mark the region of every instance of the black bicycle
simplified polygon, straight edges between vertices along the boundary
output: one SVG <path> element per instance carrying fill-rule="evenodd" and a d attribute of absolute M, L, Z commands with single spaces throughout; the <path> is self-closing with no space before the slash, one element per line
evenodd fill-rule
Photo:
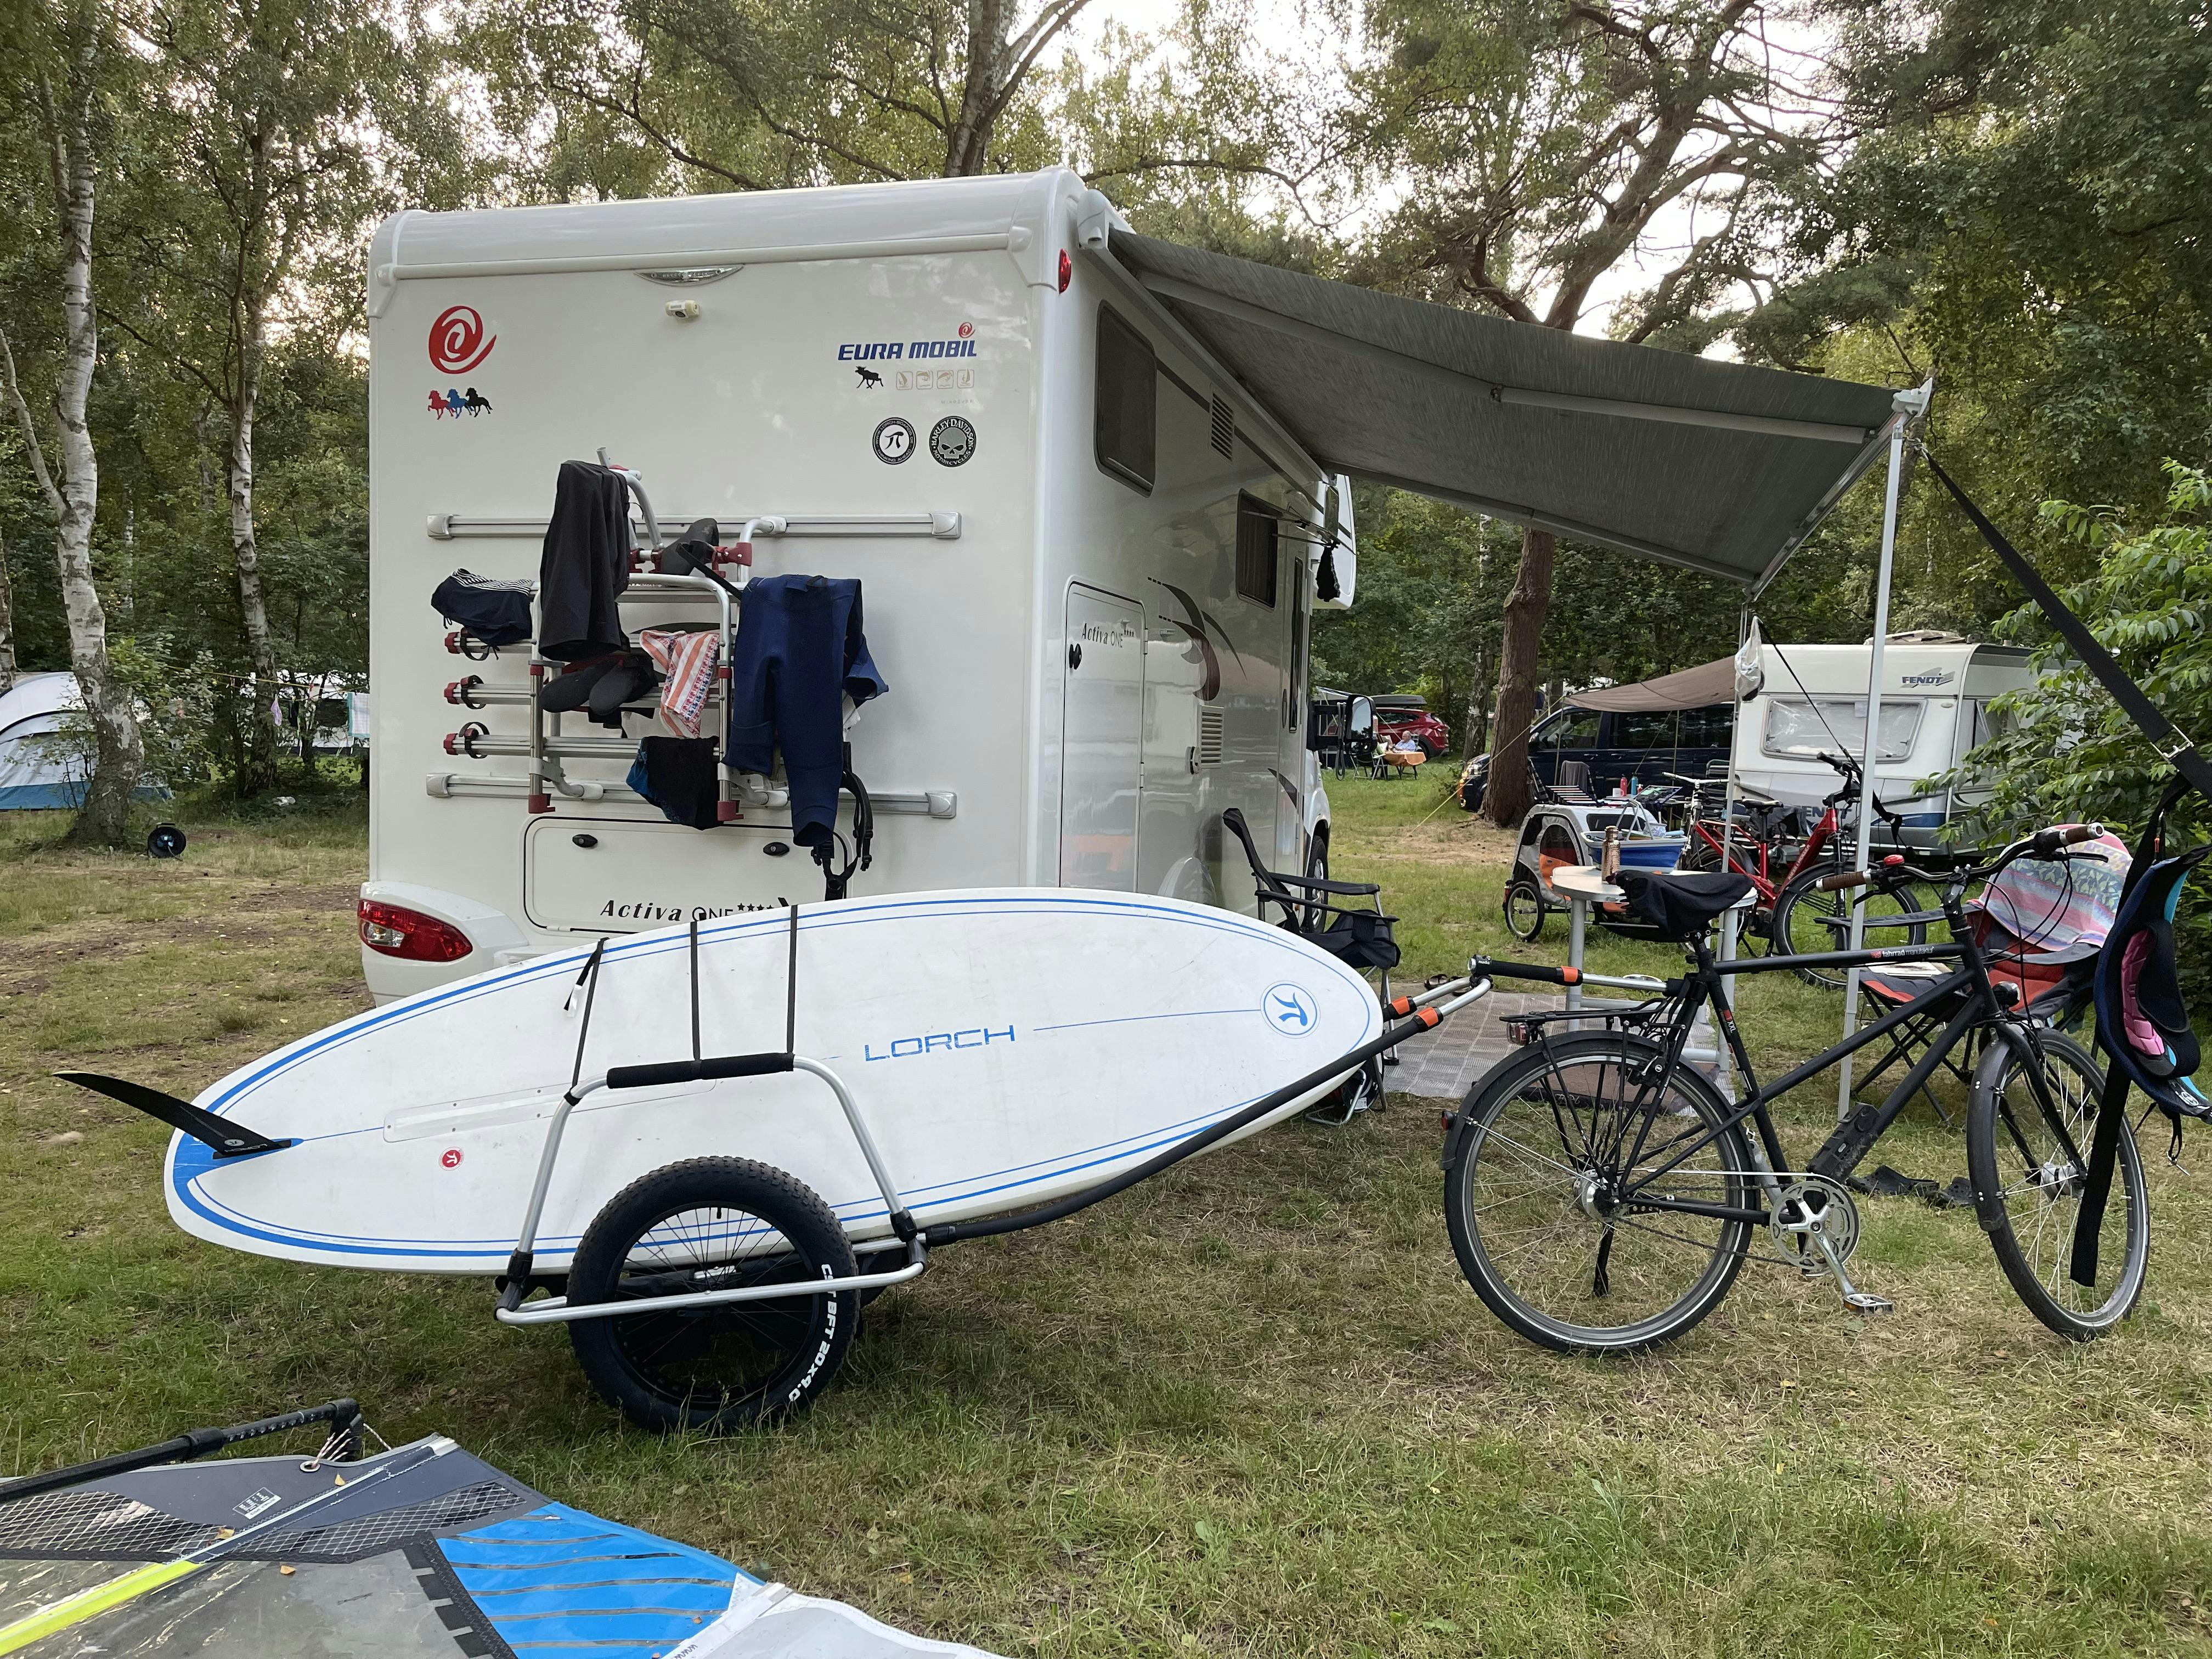
<path fill-rule="evenodd" d="M 2120 1119 L 2114 1199 L 2101 1208 L 2094 1283 L 2075 1282 L 2072 1243 L 2104 1077 L 2089 1051 L 2018 1007 L 2012 987 L 1993 983 L 1964 910 L 1964 892 L 2021 856 L 2064 857 L 2063 848 L 2102 833 L 2094 826 L 2046 830 L 2008 846 L 1990 862 L 1935 876 L 1901 863 L 1826 877 L 1835 888 L 1923 883 L 1939 891 L 1952 941 L 1817 954 L 1809 965 L 1834 969 L 1942 958 L 1959 963 L 1917 997 L 1763 1087 L 1758 1081 L 1705 938 L 1718 883 L 1740 897 L 1741 878 L 1652 876 L 1658 908 L 1674 913 L 1691 969 L 1680 980 L 1611 976 L 1477 958 L 1476 975 L 1641 991 L 1645 1001 L 1605 1012 L 1606 1028 L 1589 1030 L 1589 1012 L 1524 1020 L 1525 1046 L 1480 1079 L 1450 1120 L 1444 1152 L 1446 1212 L 1454 1248 L 1473 1286 L 1498 1318 L 1531 1340 L 1565 1352 L 1629 1352 L 1683 1334 L 1719 1304 L 1762 1232 L 1780 1261 L 1811 1276 L 1832 1276 L 1853 1310 L 1877 1313 L 1892 1304 L 1854 1285 L 1845 1267 L 1859 1238 L 1859 1211 L 1845 1180 L 1946 1058 L 1978 1030 L 1989 1036 L 1973 1074 L 1965 1136 L 1976 1213 L 2015 1291 L 2042 1323 L 2075 1340 L 2100 1335 L 2133 1309 L 2143 1285 L 2148 1241 L 2143 1170 L 2129 1124 Z M 1911 1019 L 1942 1010 L 1942 1030 L 1879 1106 L 1860 1103 L 1800 1171 L 1789 1162 L 1769 1114 L 1770 1103 Z M 1684 1056 L 1696 1014 L 1707 1007 L 1742 1080 L 1733 1103 Z M 1729 975 L 1797 969 L 1807 958 L 1785 955 L 1727 963 Z"/>

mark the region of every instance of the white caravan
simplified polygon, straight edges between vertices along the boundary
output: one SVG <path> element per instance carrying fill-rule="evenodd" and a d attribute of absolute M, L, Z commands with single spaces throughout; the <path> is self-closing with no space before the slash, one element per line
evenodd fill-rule
<path fill-rule="evenodd" d="M 642 709 L 617 734 L 536 711 L 527 643 L 477 661 L 453 653 L 430 593 L 457 567 L 494 578 L 534 578 L 559 465 L 601 454 L 638 473 L 663 533 L 711 515 L 725 544 L 750 536 L 751 571 L 860 578 L 869 647 L 889 686 L 847 733 L 877 814 L 872 867 L 854 878 L 855 896 L 988 885 L 1088 885 L 1253 908 L 1253 884 L 1220 814 L 1235 805 L 1280 867 L 1325 860 L 1328 810 L 1304 744 L 1307 635 L 1324 546 L 1347 605 L 1354 580 L 1347 493 L 1160 305 L 1096 251 L 1119 219 L 1074 173 L 1029 175 L 447 214 L 407 211 L 382 224 L 369 250 L 372 756 L 370 878 L 362 890 L 364 973 L 380 1001 L 586 939 L 823 895 L 822 875 L 791 842 L 788 811 L 755 804 L 711 831 L 674 824 L 623 784 L 641 735 L 665 729 Z M 642 576 L 623 599 L 626 629 L 713 617 L 720 603 L 701 577 Z"/>
<path fill-rule="evenodd" d="M 1956 766 L 1989 733 L 1989 704 L 1995 697 L 2033 683 L 2028 653 L 2022 649 L 1917 635 L 1893 635 L 1886 646 L 1875 785 L 1885 805 L 1904 818 L 1904 840 L 1910 845 L 1933 846 L 1944 825 L 1987 798 L 1985 791 L 1969 788 L 1922 790 L 1919 785 Z M 1792 805 L 1813 805 L 1838 787 L 1839 775 L 1816 758 L 1820 752 L 1864 754 L 1871 645 L 1765 645 L 1763 690 L 1741 707 L 1735 726 L 1733 763 L 1740 781 Z"/>

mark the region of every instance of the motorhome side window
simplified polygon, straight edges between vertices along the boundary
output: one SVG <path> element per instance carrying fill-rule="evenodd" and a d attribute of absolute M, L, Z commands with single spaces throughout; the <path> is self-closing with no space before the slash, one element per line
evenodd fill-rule
<path fill-rule="evenodd" d="M 1866 699 L 1770 697 L 1762 738 L 1763 753 L 1776 757 L 1810 758 L 1821 752 L 1863 753 L 1865 746 L 1867 706 Z M 1882 705 L 1877 760 L 1883 763 L 1902 762 L 1911 755 L 1923 715 L 1923 699 L 1886 699 Z"/>
<path fill-rule="evenodd" d="M 1237 523 L 1236 586 L 1240 596 L 1271 608 L 1276 605 L 1279 540 L 1279 514 L 1267 505 L 1249 495 L 1239 498 Z"/>
<path fill-rule="evenodd" d="M 1109 308 L 1102 304 L 1098 316 L 1095 440 L 1097 462 L 1101 469 L 1144 494 L 1150 495 L 1156 477 L 1158 359 L 1150 342 Z"/>

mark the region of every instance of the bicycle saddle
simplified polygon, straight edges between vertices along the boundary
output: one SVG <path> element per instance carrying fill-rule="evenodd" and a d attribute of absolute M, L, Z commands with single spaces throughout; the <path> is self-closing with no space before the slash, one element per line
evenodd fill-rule
<path fill-rule="evenodd" d="M 1753 889 L 1750 877 L 1734 872 L 1647 872 L 1624 868 L 1617 879 L 1624 892 L 1629 915 L 1651 926 L 1662 939 L 1683 942 L 1702 936 L 1717 917 L 1742 900 Z"/>

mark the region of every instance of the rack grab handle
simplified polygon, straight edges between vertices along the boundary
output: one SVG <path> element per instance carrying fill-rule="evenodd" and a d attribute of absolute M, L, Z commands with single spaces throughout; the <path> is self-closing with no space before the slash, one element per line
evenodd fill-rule
<path fill-rule="evenodd" d="M 613 1090 L 788 1073 L 794 1069 L 793 1056 L 788 1051 L 672 1060 L 612 1067 L 606 1074 L 605 1085 Z"/>

